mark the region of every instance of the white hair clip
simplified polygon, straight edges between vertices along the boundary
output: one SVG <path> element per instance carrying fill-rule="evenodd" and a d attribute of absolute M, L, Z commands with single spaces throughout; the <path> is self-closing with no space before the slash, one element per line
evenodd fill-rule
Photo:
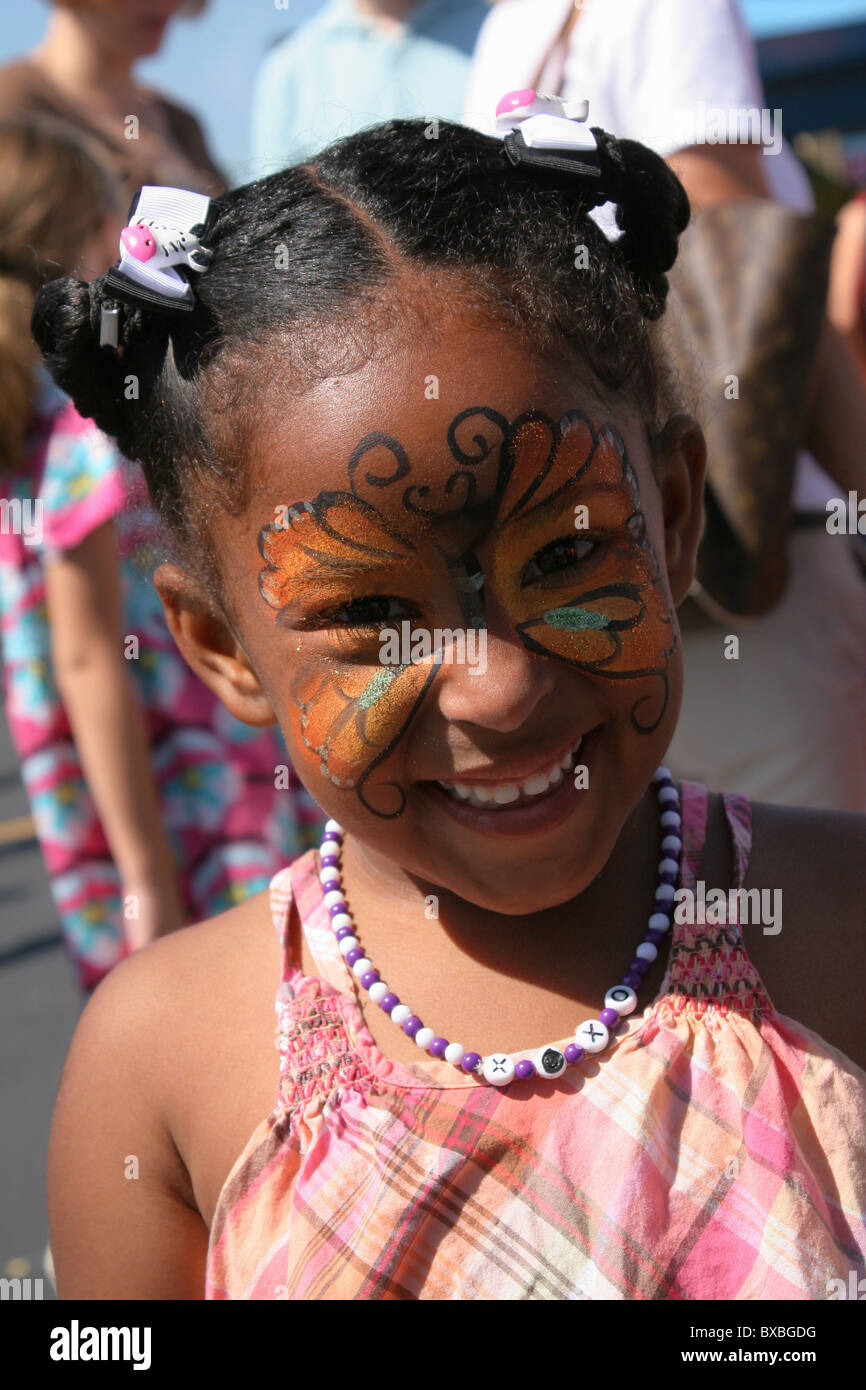
<path fill-rule="evenodd" d="M 597 185 L 598 202 L 606 201 L 601 190 L 602 173 L 596 137 L 586 123 L 589 111 L 589 101 L 568 101 L 527 88 L 506 93 L 496 105 L 496 132 L 502 136 L 506 154 L 513 165 L 524 164 L 579 176 Z"/>
<path fill-rule="evenodd" d="M 120 234 L 120 260 L 106 275 L 106 284 L 119 298 L 139 303 L 153 310 L 169 313 L 192 311 L 195 299 L 187 273 L 205 271 L 213 254 L 203 243 L 211 202 L 207 196 L 178 188 L 144 185 L 133 200 L 128 223 Z M 102 311 L 101 340 L 110 346 L 117 346 L 117 315 L 112 324 L 107 317 L 113 312 L 106 306 Z"/>

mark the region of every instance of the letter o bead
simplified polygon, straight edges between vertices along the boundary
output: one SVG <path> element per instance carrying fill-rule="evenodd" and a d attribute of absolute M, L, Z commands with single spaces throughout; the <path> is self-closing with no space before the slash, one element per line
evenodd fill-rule
<path fill-rule="evenodd" d="M 604 1007 L 615 1010 L 622 1018 L 634 1012 L 638 1002 L 635 990 L 628 986 L 620 984 L 608 990 L 604 998 Z"/>

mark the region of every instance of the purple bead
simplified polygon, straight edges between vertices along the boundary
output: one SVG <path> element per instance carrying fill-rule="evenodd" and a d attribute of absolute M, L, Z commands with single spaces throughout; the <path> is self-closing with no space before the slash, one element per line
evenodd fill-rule
<path fill-rule="evenodd" d="M 380 1002 L 381 1009 L 389 1015 L 400 1002 L 399 997 L 392 993 L 387 993 Z"/>
<path fill-rule="evenodd" d="M 363 974 L 361 978 L 361 983 L 364 988 L 369 990 L 373 984 L 379 981 L 380 977 L 379 973 L 376 969 L 371 969 Z"/>
<path fill-rule="evenodd" d="M 659 779 L 655 784 L 656 794 L 665 788 L 669 788 L 674 786 L 674 781 L 670 777 Z"/>
<path fill-rule="evenodd" d="M 327 854 L 329 855 L 320 856 L 320 864 L 321 868 L 327 868 L 332 867 L 339 868 L 340 859 L 335 855 Z"/>
<path fill-rule="evenodd" d="M 616 1010 L 611 1008 L 605 1008 L 600 1012 L 599 1017 L 600 1021 L 609 1029 L 613 1029 L 620 1022 L 620 1016 Z"/>
<path fill-rule="evenodd" d="M 628 973 L 637 974 L 642 980 L 644 975 L 648 972 L 652 963 L 642 958 L 635 957 L 630 964 Z"/>
<path fill-rule="evenodd" d="M 534 1063 L 529 1059 L 522 1059 L 515 1064 L 515 1074 L 516 1078 L 522 1080 L 532 1078 L 536 1073 L 536 1068 Z"/>
<path fill-rule="evenodd" d="M 478 1067 L 482 1060 L 481 1056 L 476 1052 L 466 1052 L 461 1062 L 462 1069 L 467 1072 L 473 1072 Z"/>
<path fill-rule="evenodd" d="M 345 939 L 345 937 L 355 935 L 354 927 L 350 926 L 343 926 L 335 930 L 335 938 L 339 941 Z"/>
<path fill-rule="evenodd" d="M 672 900 L 657 898 L 654 902 L 652 912 L 662 914 L 670 919 L 673 908 L 673 904 Z"/>
<path fill-rule="evenodd" d="M 327 842 L 333 842 L 337 844 L 341 843 L 343 837 L 341 833 L 336 831 L 325 831 L 323 835 L 323 844 Z"/>
<path fill-rule="evenodd" d="M 658 929 L 649 929 L 645 935 L 644 942 L 658 946 L 664 939 L 667 933 Z"/>
<path fill-rule="evenodd" d="M 348 914 L 348 907 L 344 900 L 330 907 L 329 912 L 332 918 L 342 913 Z"/>
<path fill-rule="evenodd" d="M 679 876 L 677 872 L 671 871 L 664 871 L 659 876 L 659 883 L 669 886 L 676 887 Z"/>
<path fill-rule="evenodd" d="M 564 1055 L 568 1064 L 576 1064 L 583 1060 L 585 1053 L 585 1049 L 581 1046 L 572 1042 L 567 1045 L 564 1050 Z"/>
<path fill-rule="evenodd" d="M 344 958 L 348 966 L 352 967 L 356 961 L 364 957 L 364 953 L 360 945 L 349 949 Z"/>
<path fill-rule="evenodd" d="M 643 982 L 642 976 L 630 970 L 622 977 L 621 983 L 637 991 L 640 988 Z"/>
<path fill-rule="evenodd" d="M 404 1022 L 402 1026 L 403 1031 L 409 1036 L 414 1038 L 415 1035 L 423 1025 L 419 1017 L 413 1015 Z"/>
<path fill-rule="evenodd" d="M 431 1043 L 428 1050 L 430 1055 L 434 1057 L 443 1057 L 448 1044 L 448 1040 L 442 1037 L 436 1037 Z"/>

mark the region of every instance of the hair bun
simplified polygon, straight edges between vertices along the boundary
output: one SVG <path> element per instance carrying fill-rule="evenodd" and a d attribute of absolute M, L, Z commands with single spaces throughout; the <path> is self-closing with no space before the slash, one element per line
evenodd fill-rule
<path fill-rule="evenodd" d="M 635 277 L 644 316 L 651 319 L 658 318 L 663 311 L 668 289 L 666 273 L 675 262 L 679 236 L 689 223 L 690 205 L 682 184 L 661 156 L 638 142 L 626 139 L 620 140 L 600 128 L 594 127 L 604 179 L 617 206 L 617 223 L 624 233 L 618 245 Z"/>
<path fill-rule="evenodd" d="M 117 355 L 99 348 L 99 322 L 102 300 L 99 281 L 89 285 L 72 277 L 65 277 L 46 284 L 36 297 L 31 322 L 31 330 L 53 380 L 72 400 L 81 415 L 92 419 L 107 433 L 118 436 L 123 430 L 123 385 L 124 367 Z"/>

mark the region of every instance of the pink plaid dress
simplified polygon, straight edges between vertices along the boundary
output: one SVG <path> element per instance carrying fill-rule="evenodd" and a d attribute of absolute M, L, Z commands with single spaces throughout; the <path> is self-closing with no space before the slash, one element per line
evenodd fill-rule
<path fill-rule="evenodd" d="M 863 1275 L 866 1250 L 866 1073 L 810 1030 L 776 1012 L 744 948 L 738 924 L 673 926 L 666 977 L 656 1000 L 628 1023 L 596 1066 L 572 1066 L 556 1083 L 516 1082 L 500 1091 L 427 1055 L 409 1069 L 378 1052 L 360 1011 L 354 978 L 334 945 L 317 875 L 317 858 L 312 851 L 274 877 L 270 895 L 284 960 L 277 1002 L 281 1079 L 273 1111 L 256 1129 L 224 1185 L 214 1217 L 208 1250 L 207 1299 L 704 1300 L 828 1299 Z M 680 886 L 694 888 L 700 874 L 707 815 L 706 789 L 683 782 L 684 847 Z M 736 888 L 743 883 L 751 845 L 751 806 L 743 797 L 724 797 L 734 851 Z M 289 954 L 288 909 L 293 896 L 318 974 L 304 978 Z"/>

